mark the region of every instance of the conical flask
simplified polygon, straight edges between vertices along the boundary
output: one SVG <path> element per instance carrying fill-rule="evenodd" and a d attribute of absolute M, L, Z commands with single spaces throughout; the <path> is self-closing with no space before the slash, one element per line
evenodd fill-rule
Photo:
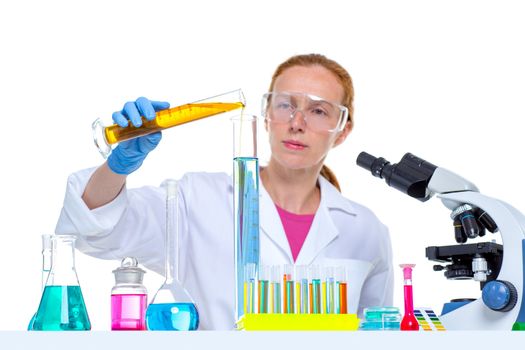
<path fill-rule="evenodd" d="M 74 254 L 76 237 L 69 235 L 56 235 L 52 237 L 52 264 L 35 318 L 33 326 L 33 330 L 65 331 L 72 330 L 90 330 L 91 326 L 79 283 L 76 271 Z"/>
<path fill-rule="evenodd" d="M 178 182 L 169 178 L 164 184 L 166 191 L 166 223 L 165 246 L 166 250 L 165 255 L 165 280 L 163 284 L 156 293 L 153 299 L 147 308 L 146 317 L 146 322 L 148 330 L 167 330 L 180 331 L 197 330 L 199 323 L 199 316 L 195 304 L 190 295 L 183 287 L 179 280 L 178 272 L 179 264 L 179 240 L 178 227 L 179 223 L 178 192 Z"/>

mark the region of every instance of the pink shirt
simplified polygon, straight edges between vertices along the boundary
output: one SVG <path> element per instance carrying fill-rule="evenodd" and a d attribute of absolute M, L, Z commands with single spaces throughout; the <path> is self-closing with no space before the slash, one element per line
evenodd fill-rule
<path fill-rule="evenodd" d="M 282 224 L 290 246 L 294 262 L 295 262 L 308 233 L 315 215 L 315 214 L 300 215 L 289 212 L 283 209 L 276 205 L 277 210 L 281 219 Z"/>

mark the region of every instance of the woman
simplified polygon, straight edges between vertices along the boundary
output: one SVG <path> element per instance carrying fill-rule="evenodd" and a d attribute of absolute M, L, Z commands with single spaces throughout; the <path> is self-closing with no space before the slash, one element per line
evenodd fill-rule
<path fill-rule="evenodd" d="M 279 66 L 273 76 L 269 91 L 263 98 L 265 122 L 271 148 L 271 155 L 268 165 L 260 169 L 260 265 L 304 265 L 345 266 L 348 279 L 348 313 L 361 313 L 364 307 L 392 305 L 392 290 L 393 278 L 391 245 L 387 229 L 370 210 L 341 196 L 336 177 L 323 163 L 329 150 L 343 143 L 353 128 L 353 87 L 351 77 L 338 63 L 318 54 L 293 56 Z M 97 169 L 89 169 L 70 175 L 65 201 L 56 233 L 76 233 L 79 237 L 77 248 L 88 254 L 105 259 L 119 259 L 125 256 L 135 256 L 145 267 L 163 273 L 163 237 L 165 217 L 165 194 L 162 188 L 148 187 L 127 190 L 125 186 L 126 176 L 139 168 L 146 156 L 161 141 L 159 133 L 120 143 L 104 164 Z M 189 173 L 179 181 L 181 227 L 180 279 L 197 304 L 200 316 L 200 329 L 232 329 L 234 325 L 233 219 L 233 187 L 231 177 L 221 173 Z M 139 99 L 126 103 L 123 110 L 113 114 L 114 121 L 122 126 L 142 124 L 140 115 L 152 120 L 155 111 L 170 107 L 167 103 Z"/>

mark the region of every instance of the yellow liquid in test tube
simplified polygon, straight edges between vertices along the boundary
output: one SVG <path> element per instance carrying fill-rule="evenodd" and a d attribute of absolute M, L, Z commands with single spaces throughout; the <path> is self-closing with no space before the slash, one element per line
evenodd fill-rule
<path fill-rule="evenodd" d="M 123 141 L 145 135 L 179 125 L 196 120 L 245 107 L 242 102 L 235 102 L 229 103 L 215 102 L 213 103 L 191 103 L 160 111 L 156 113 L 156 118 L 150 121 L 143 119 L 143 125 L 137 128 L 132 126 L 122 127 L 116 124 L 105 128 L 104 132 L 107 143 L 111 145 Z"/>

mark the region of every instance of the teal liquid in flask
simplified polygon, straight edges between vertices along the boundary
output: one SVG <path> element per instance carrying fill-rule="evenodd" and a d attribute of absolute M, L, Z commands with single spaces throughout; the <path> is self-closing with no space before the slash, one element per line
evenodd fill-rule
<path fill-rule="evenodd" d="M 67 235 L 56 235 L 51 238 L 52 244 L 52 264 L 37 312 L 32 326 L 32 330 L 51 331 L 61 331 L 90 330 L 91 326 L 87 311 L 77 276 L 74 259 L 74 245 L 76 237 Z"/>
<path fill-rule="evenodd" d="M 179 211 L 178 206 L 178 184 L 175 180 L 167 179 L 164 184 L 166 191 L 166 224 L 165 245 L 166 249 L 165 256 L 165 281 L 158 291 L 157 291 L 146 312 L 146 324 L 148 330 L 159 331 L 187 331 L 196 330 L 199 325 L 199 316 L 197 308 L 190 295 L 183 287 L 179 280 L 178 272 L 179 262 L 179 241 L 178 226 L 180 222 L 178 215 Z"/>

